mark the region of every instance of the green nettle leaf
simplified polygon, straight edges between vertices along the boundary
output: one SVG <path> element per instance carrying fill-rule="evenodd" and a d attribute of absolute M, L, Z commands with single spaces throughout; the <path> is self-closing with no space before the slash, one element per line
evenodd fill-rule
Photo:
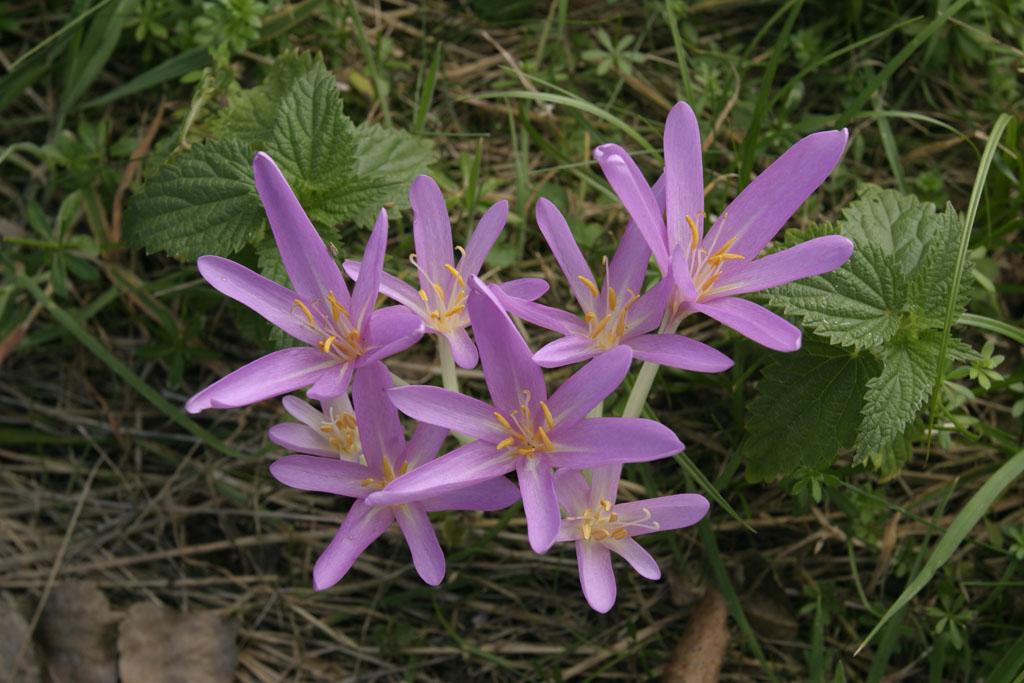
<path fill-rule="evenodd" d="M 940 330 L 944 325 L 944 317 L 952 283 L 952 273 L 956 263 L 959 243 L 960 220 L 953 206 L 947 206 L 946 211 L 936 216 L 936 230 L 933 238 L 926 247 L 923 255 L 911 276 L 908 298 L 923 317 L 923 325 Z M 957 295 L 956 310 L 961 311 L 966 307 L 970 292 L 970 278 L 964 277 L 961 281 L 961 287 Z"/>
<path fill-rule="evenodd" d="M 751 405 L 747 426 L 749 435 L 740 448 L 747 462 L 747 478 L 759 481 L 790 474 L 801 466 L 819 468 L 832 462 L 840 449 L 852 447 L 860 420 L 865 391 L 869 378 L 878 372 L 878 363 L 871 354 L 852 353 L 806 338 L 804 347 L 796 353 L 774 355 L 760 380 L 758 396 Z"/>
<path fill-rule="evenodd" d="M 841 232 L 851 238 L 858 248 L 869 244 L 878 247 L 885 255 L 894 257 L 908 276 L 917 266 L 922 258 L 928 244 L 935 239 L 939 228 L 935 206 L 894 190 L 871 187 L 857 200 L 844 209 L 839 225 Z"/>
<path fill-rule="evenodd" d="M 797 281 L 772 290 L 770 300 L 773 305 L 783 308 L 786 314 L 800 316 L 805 326 L 835 345 L 871 348 L 881 345 L 893 336 L 899 328 L 905 305 L 907 286 L 906 279 L 894 262 L 875 245 L 865 244 L 856 247 L 850 261 L 840 269 L 826 274 Z"/>
<path fill-rule="evenodd" d="M 238 250 L 266 228 L 265 217 L 254 186 L 250 164 L 250 153 L 246 145 L 238 141 L 226 140 L 197 144 L 179 156 L 146 183 L 145 190 L 133 198 L 126 209 L 124 229 L 127 245 L 136 248 L 145 248 L 147 252 L 166 251 L 178 258 L 190 260 L 207 253 L 226 255 Z"/>
<path fill-rule="evenodd" d="M 942 332 L 926 332 L 915 338 L 901 339 L 887 346 L 882 358 L 882 372 L 868 382 L 863 411 L 863 419 L 858 430 L 855 444 L 858 462 L 891 447 L 896 440 L 902 438 L 907 427 L 916 417 L 919 410 L 931 393 L 935 379 Z"/>
<path fill-rule="evenodd" d="M 229 98 L 229 105 L 213 121 L 211 126 L 215 136 L 236 138 L 258 148 L 265 144 L 272 137 L 279 104 L 298 79 L 313 70 L 318 63 L 318 59 L 311 53 L 287 52 L 278 57 L 270 68 L 262 85 L 247 89 L 238 88 Z"/>
<path fill-rule="evenodd" d="M 293 184 L 300 199 L 305 195 L 329 189 L 338 179 L 350 177 L 355 170 L 354 151 L 354 127 L 351 121 L 343 112 L 343 105 L 334 76 L 319 61 L 314 68 L 296 80 L 279 104 L 271 138 L 267 144 L 267 150 Z"/>

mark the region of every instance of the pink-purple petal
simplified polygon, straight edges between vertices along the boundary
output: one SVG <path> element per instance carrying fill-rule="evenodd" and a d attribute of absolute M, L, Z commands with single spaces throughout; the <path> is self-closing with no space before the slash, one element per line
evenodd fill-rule
<path fill-rule="evenodd" d="M 200 273 L 217 291 L 241 303 L 259 314 L 272 324 L 280 328 L 295 338 L 310 344 L 318 343 L 320 335 L 308 326 L 302 312 L 295 304 L 296 294 L 285 287 L 264 277 L 237 263 L 218 256 L 207 255 L 199 258 L 197 266 Z"/>
<path fill-rule="evenodd" d="M 596 508 L 602 499 L 614 503 L 617 497 L 618 486 L 621 475 L 622 463 L 617 463 L 600 467 L 593 468 L 591 475 L 591 499 L 588 507 Z"/>
<path fill-rule="evenodd" d="M 361 365 L 383 359 L 405 350 L 417 342 L 422 336 L 424 332 L 422 321 L 418 315 L 406 307 L 399 305 L 376 309 L 370 316 L 367 337 L 368 348 L 357 362 Z"/>
<path fill-rule="evenodd" d="M 506 282 L 493 284 L 492 289 L 498 290 L 507 296 L 528 301 L 532 301 L 544 295 L 549 290 L 550 286 L 548 282 L 541 278 L 520 278 L 511 280 Z"/>
<path fill-rule="evenodd" d="M 445 568 L 445 559 L 433 527 L 426 512 L 419 505 L 403 505 L 394 508 L 394 513 L 411 553 L 415 569 L 424 582 L 433 586 L 439 585 L 444 578 Z"/>
<path fill-rule="evenodd" d="M 511 296 L 501 289 L 496 288 L 492 290 L 505 309 L 510 313 L 537 326 L 567 335 L 586 334 L 586 327 L 579 317 L 566 311 L 538 303 Z"/>
<path fill-rule="evenodd" d="M 697 299 L 697 294 L 696 287 L 691 274 L 689 265 L 681 249 L 677 247 L 672 254 L 670 275 L 675 285 L 676 289 L 683 301 L 692 302 Z"/>
<path fill-rule="evenodd" d="M 533 551 L 537 553 L 544 553 L 550 548 L 558 534 L 561 520 L 558 502 L 555 492 L 553 475 L 549 464 L 542 458 L 520 458 L 516 465 L 517 476 L 527 523 L 528 540 Z"/>
<path fill-rule="evenodd" d="M 829 272 L 842 266 L 852 255 L 854 245 L 848 238 L 838 235 L 829 235 L 810 240 L 776 253 L 767 255 L 734 269 L 716 283 L 716 289 L 725 291 L 730 296 L 763 290 L 797 280 Z"/>
<path fill-rule="evenodd" d="M 672 280 L 667 278 L 660 281 L 640 297 L 627 312 L 627 337 L 647 333 L 659 327 L 663 320 L 669 295 L 672 290 Z"/>
<path fill-rule="evenodd" d="M 701 139 L 697 121 L 693 111 L 687 103 L 679 102 L 672 109 L 667 118 L 664 131 L 664 148 L 665 164 L 667 237 L 669 253 L 679 246 L 687 253 L 691 248 L 692 234 L 686 220 L 687 215 L 698 225 L 698 236 L 703 222 L 704 195 Z"/>
<path fill-rule="evenodd" d="M 367 500 L 374 505 L 392 505 L 428 499 L 507 474 L 516 468 L 514 457 L 498 453 L 493 443 L 475 441 L 460 447 L 437 459 L 429 462 L 396 478 L 383 489 L 368 496 Z"/>
<path fill-rule="evenodd" d="M 576 516 L 585 509 L 590 507 L 590 489 L 583 475 L 579 470 L 567 469 L 557 470 L 554 476 L 554 484 L 557 498 L 560 504 L 565 511 L 567 516 Z"/>
<path fill-rule="evenodd" d="M 621 539 L 610 538 L 603 541 L 604 545 L 627 561 L 636 572 L 646 579 L 657 580 L 661 578 L 660 569 L 656 561 L 641 545 L 631 538 Z"/>
<path fill-rule="evenodd" d="M 599 542 L 578 540 L 576 544 L 576 550 L 581 587 L 588 604 L 596 611 L 600 613 L 606 613 L 613 607 L 616 599 L 617 590 L 612 565 L 610 551 Z"/>
<path fill-rule="evenodd" d="M 375 540 L 388 529 L 394 520 L 394 515 L 390 508 L 369 506 L 362 500 L 357 500 L 349 511 L 335 536 L 315 563 L 313 570 L 313 586 L 315 591 L 322 591 L 334 585 L 344 577 L 362 552 Z"/>
<path fill-rule="evenodd" d="M 416 289 L 399 278 L 386 272 L 382 272 L 380 282 L 380 293 L 389 298 L 419 313 L 423 312 L 423 306 Z M 347 260 L 343 263 L 344 272 L 357 283 L 363 266 L 361 261 Z"/>
<path fill-rule="evenodd" d="M 416 420 L 439 426 L 480 439 L 486 439 L 495 444 L 504 439 L 505 434 L 494 416 L 495 411 L 492 406 L 474 398 L 438 387 L 425 385 L 395 387 L 389 391 L 389 397 L 393 404 L 403 413 Z"/>
<path fill-rule="evenodd" d="M 842 157 L 848 137 L 848 132 L 844 129 L 813 133 L 798 141 L 749 184 L 726 208 L 713 225 L 704 242 L 713 245 L 722 245 L 732 237 L 738 238 L 729 251 L 745 257 L 748 261 L 756 257 L 810 195 L 825 180 Z M 724 273 L 731 268 L 723 268 Z"/>
<path fill-rule="evenodd" d="M 604 144 L 594 149 L 594 155 L 602 169 L 606 178 L 631 216 L 637 228 L 645 239 L 663 273 L 668 271 L 668 251 L 663 213 L 654 193 L 641 172 L 629 154 L 620 146 L 613 144 Z"/>
<path fill-rule="evenodd" d="M 568 224 L 556 206 L 545 198 L 540 198 L 536 206 L 536 216 L 538 225 L 551 251 L 561 268 L 572 293 L 585 311 L 593 310 L 594 298 L 589 288 L 580 278 L 584 278 L 592 284 L 595 280 L 594 275 L 579 248 Z"/>
<path fill-rule="evenodd" d="M 609 264 L 607 280 L 603 285 L 613 287 L 620 296 L 627 295 L 629 291 L 640 293 L 643 287 L 648 265 L 651 257 L 651 252 L 644 237 L 635 226 L 634 222 L 630 222 L 620 238 L 619 244 L 615 251 Z"/>
<path fill-rule="evenodd" d="M 363 330 L 365 321 L 374 308 L 380 288 L 381 278 L 388 231 L 388 220 L 386 211 L 381 208 L 376 221 L 375 226 L 365 247 L 361 270 L 361 277 L 357 280 L 353 288 L 351 301 L 352 309 L 352 321 L 357 329 Z"/>
<path fill-rule="evenodd" d="M 635 358 L 688 371 L 707 373 L 715 373 L 727 370 L 733 365 L 733 361 L 723 353 L 706 344 L 678 334 L 648 334 L 630 339 L 627 343 L 632 349 Z"/>
<path fill-rule="evenodd" d="M 555 440 L 565 429 L 570 429 L 586 416 L 589 411 L 619 387 L 629 370 L 632 358 L 631 352 L 625 346 L 617 346 L 599 355 L 569 377 L 551 396 L 548 405 L 556 424 L 549 435 Z"/>
<path fill-rule="evenodd" d="M 466 369 L 474 368 L 477 364 L 479 358 L 476 346 L 465 328 L 456 328 L 443 334 L 444 339 L 450 346 L 455 363 L 460 367 Z"/>
<path fill-rule="evenodd" d="M 550 342 L 542 347 L 534 354 L 533 361 L 543 368 L 557 368 L 587 360 L 601 353 L 601 349 L 597 346 L 591 338 L 577 334 L 571 334 Z"/>
<path fill-rule="evenodd" d="M 689 527 L 699 522 L 709 512 L 709 502 L 704 496 L 697 494 L 678 494 L 650 499 L 616 504 L 613 509 L 623 521 L 645 519 L 643 526 L 634 526 L 629 529 L 630 535 L 634 536 Z"/>
<path fill-rule="evenodd" d="M 290 487 L 306 491 L 327 493 L 355 498 L 364 497 L 368 491 L 361 482 L 374 475 L 366 466 L 334 458 L 309 455 L 291 455 L 280 458 L 270 465 L 270 472 L 277 481 Z"/>
<path fill-rule="evenodd" d="M 253 168 L 256 187 L 263 204 L 286 271 L 295 290 L 307 304 L 318 301 L 325 302 L 328 293 L 332 292 L 343 305 L 348 302 L 348 291 L 337 264 L 333 259 L 322 239 L 316 231 L 280 170 L 267 154 L 260 152 L 254 157 Z"/>
<path fill-rule="evenodd" d="M 578 469 L 630 462 L 644 462 L 663 458 L 680 452 L 684 446 L 670 429 L 654 421 L 636 418 L 586 418 L 571 429 L 559 432 L 557 438 L 552 437 L 557 450 L 546 455 L 548 461 L 555 467 L 568 467 Z"/>
<path fill-rule="evenodd" d="M 338 457 L 338 453 L 332 449 L 320 433 L 303 424 L 290 422 L 274 425 L 268 430 L 268 438 L 274 443 L 295 453 L 329 457 Z"/>
<path fill-rule="evenodd" d="M 350 381 L 354 370 L 353 362 L 345 362 L 333 366 L 322 372 L 306 393 L 310 398 L 321 401 L 327 401 L 344 394 L 348 391 Z"/>
<path fill-rule="evenodd" d="M 337 360 L 327 356 L 318 350 L 307 347 L 295 347 L 275 351 L 247 364 L 200 391 L 189 399 L 185 407 L 188 412 L 196 413 L 209 408 L 237 408 L 297 390 L 313 383 L 324 373 L 337 366 Z"/>
<path fill-rule="evenodd" d="M 361 445 L 367 464 L 377 473 L 382 472 L 383 460 L 387 456 L 392 467 L 398 469 L 405 447 L 404 431 L 399 418 L 398 411 L 385 392 L 393 386 L 390 373 L 384 363 L 376 362 L 359 369 L 355 374 L 352 384 L 352 390 L 356 421 Z"/>
<path fill-rule="evenodd" d="M 429 176 L 421 175 L 414 180 L 409 191 L 409 197 L 413 213 L 413 231 L 418 265 L 433 282 L 443 282 L 442 277 L 448 277 L 444 264 L 453 264 L 452 230 L 446 205 L 440 189 L 435 181 Z M 421 272 L 420 276 L 421 288 L 429 291 L 432 287 Z"/>
<path fill-rule="evenodd" d="M 532 353 L 517 329 L 488 288 L 480 279 L 473 277 L 468 300 L 468 309 L 487 386 L 494 405 L 503 412 L 509 413 L 518 408 L 528 394 L 534 401 L 546 399 L 546 389 L 541 368 L 532 359 Z"/>
<path fill-rule="evenodd" d="M 801 333 L 799 329 L 787 321 L 763 307 L 753 302 L 739 298 L 730 297 L 696 304 L 694 309 L 731 328 L 742 335 L 768 348 L 783 352 L 790 352 L 798 350 L 801 344 Z"/>
<path fill-rule="evenodd" d="M 509 507 L 520 499 L 519 488 L 506 477 L 499 477 L 474 484 L 461 489 L 423 500 L 420 504 L 428 511 L 450 511 L 454 510 L 477 511 L 495 511 Z"/>
<path fill-rule="evenodd" d="M 460 273 L 465 278 L 478 274 L 489 252 L 505 225 L 508 214 L 508 204 L 507 200 L 501 200 L 490 207 L 481 218 L 467 243 L 464 254 L 457 266 Z"/>
<path fill-rule="evenodd" d="M 405 448 L 405 461 L 410 469 L 414 469 L 424 463 L 434 459 L 447 437 L 449 430 L 446 428 L 421 422 L 416 427 Z"/>

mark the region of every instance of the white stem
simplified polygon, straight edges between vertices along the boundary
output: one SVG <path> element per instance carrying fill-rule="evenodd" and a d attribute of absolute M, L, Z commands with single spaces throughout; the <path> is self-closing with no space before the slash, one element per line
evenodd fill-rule
<path fill-rule="evenodd" d="M 602 400 L 588 412 L 587 417 L 603 417 L 603 406 L 604 402 Z"/>
<path fill-rule="evenodd" d="M 636 377 L 635 381 L 621 417 L 638 418 L 642 413 L 660 365 L 653 362 L 644 362 Z M 679 318 L 675 321 L 665 320 L 659 329 L 659 333 L 674 334 L 678 328 L 683 318 Z"/>
<path fill-rule="evenodd" d="M 459 385 L 456 372 L 456 368 L 450 344 L 447 338 L 441 335 L 437 335 L 438 353 L 443 386 L 450 391 L 459 392 Z"/>

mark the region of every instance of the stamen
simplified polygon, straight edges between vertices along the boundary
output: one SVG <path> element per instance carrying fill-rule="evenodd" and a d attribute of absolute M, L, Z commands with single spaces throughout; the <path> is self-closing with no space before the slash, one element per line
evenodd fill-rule
<path fill-rule="evenodd" d="M 459 304 L 445 312 L 444 317 L 451 317 L 457 315 L 463 311 L 467 307 L 463 304 Z"/>
<path fill-rule="evenodd" d="M 593 530 L 592 535 L 595 540 L 600 541 L 604 540 L 608 538 L 609 534 L 606 530 L 602 528 L 597 529 Z"/>
<path fill-rule="evenodd" d="M 421 299 L 424 303 L 428 303 L 429 302 L 429 298 L 426 292 L 422 289 L 419 290 L 419 295 Z"/>
<path fill-rule="evenodd" d="M 590 540 L 592 533 L 592 528 L 588 523 L 584 523 L 581 528 L 582 535 L 585 540 Z"/>
<path fill-rule="evenodd" d="M 577 277 L 580 282 L 584 284 L 595 298 L 600 297 L 600 292 L 595 283 L 591 280 L 582 275 L 578 275 Z"/>
<path fill-rule="evenodd" d="M 721 247 L 712 254 L 710 258 L 714 258 L 726 253 L 728 253 L 731 247 L 736 241 L 738 238 L 738 236 L 733 236 Z"/>
<path fill-rule="evenodd" d="M 493 415 L 498 422 L 507 430 L 512 431 L 512 426 L 506 418 L 499 412 L 495 411 Z"/>
<path fill-rule="evenodd" d="M 617 295 L 614 289 L 609 285 L 607 295 L 608 308 L 614 310 L 617 306 Z"/>
<path fill-rule="evenodd" d="M 587 311 L 584 316 L 584 320 L 588 323 L 592 323 L 596 318 L 596 314 L 592 311 Z"/>
<path fill-rule="evenodd" d="M 594 327 L 590 332 L 590 337 L 595 338 L 600 335 L 611 318 L 610 314 L 603 317 Z"/>
<path fill-rule="evenodd" d="M 612 538 L 617 540 L 621 540 L 628 537 L 628 531 L 624 528 L 619 528 L 611 533 Z"/>
<path fill-rule="evenodd" d="M 343 314 L 347 317 L 349 317 L 349 312 L 345 307 L 338 302 L 333 292 L 328 292 L 327 298 L 332 310 L 332 318 L 337 322 L 341 314 Z"/>
<path fill-rule="evenodd" d="M 456 279 L 460 286 L 465 287 L 465 282 L 462 275 L 459 272 L 453 265 L 446 263 L 443 267 Z"/>
<path fill-rule="evenodd" d="M 540 401 L 540 406 L 545 418 L 545 423 L 548 429 L 553 429 L 555 425 L 552 413 L 547 405 L 544 401 Z"/>
<path fill-rule="evenodd" d="M 320 426 L 320 431 L 324 433 L 331 433 L 334 429 L 333 425 L 326 423 L 322 423 Z"/>
<path fill-rule="evenodd" d="M 612 503 L 606 499 L 600 499 L 599 505 L 602 509 L 606 511 L 610 511 L 612 507 Z"/>
<path fill-rule="evenodd" d="M 337 337 L 333 335 L 331 335 L 320 342 L 319 346 L 321 350 L 325 353 L 329 353 L 333 344 Z"/>
<path fill-rule="evenodd" d="M 455 245 L 454 250 L 459 254 L 461 258 L 465 258 L 466 252 L 465 248 L 460 245 Z"/>
<path fill-rule="evenodd" d="M 537 432 L 541 439 L 546 449 L 550 451 L 554 450 L 554 445 L 546 433 L 543 427 L 537 427 Z"/>
<path fill-rule="evenodd" d="M 497 444 L 496 449 L 500 451 L 511 446 L 515 443 L 516 439 L 510 436 L 506 438 Z"/>
<path fill-rule="evenodd" d="M 302 311 L 306 318 L 308 322 L 311 326 L 315 326 L 315 320 L 312 313 L 306 304 L 299 299 L 297 297 L 293 302 L 295 306 L 298 306 Z"/>
<path fill-rule="evenodd" d="M 394 479 L 394 471 L 390 462 L 387 456 L 382 456 L 382 470 L 384 475 L 385 481 L 390 481 Z"/>
<path fill-rule="evenodd" d="M 685 219 L 690 229 L 692 241 L 691 242 L 691 251 L 695 250 L 699 244 L 700 238 L 698 229 L 695 219 L 689 215 L 685 215 Z"/>
<path fill-rule="evenodd" d="M 432 288 L 437 295 L 442 302 L 445 298 L 445 294 L 443 289 L 436 283 L 430 283 Z"/>

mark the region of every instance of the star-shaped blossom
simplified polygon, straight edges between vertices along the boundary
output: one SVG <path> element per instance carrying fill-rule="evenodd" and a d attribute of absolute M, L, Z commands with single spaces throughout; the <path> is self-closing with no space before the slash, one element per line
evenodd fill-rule
<path fill-rule="evenodd" d="M 398 277 L 385 273 L 381 281 L 381 293 L 419 314 L 428 332 L 441 336 L 450 344 L 454 361 L 462 368 L 474 368 L 478 361 L 478 351 L 465 328 L 470 324 L 466 308 L 468 280 L 479 273 L 491 248 L 505 225 L 508 213 L 508 202 L 503 200 L 492 205 L 483 215 L 465 247 L 453 247 L 452 228 L 443 196 L 436 182 L 430 176 L 420 175 L 411 184 L 409 198 L 413 213 L 413 233 L 416 252 L 409 257 L 418 272 L 420 287 L 418 291 Z M 549 285 L 540 278 L 523 278 L 500 284 L 500 288 L 513 298 L 535 299 L 547 291 Z M 362 267 L 359 261 L 345 261 L 344 268 L 351 277 L 358 279 Z M 460 257 L 456 262 L 455 251 L 459 251 Z"/>
<path fill-rule="evenodd" d="M 365 274 L 350 293 L 339 268 L 280 171 L 268 155 L 259 152 L 253 163 L 255 181 L 286 271 L 294 291 L 261 276 L 238 263 L 216 256 L 201 256 L 198 263 L 200 273 L 215 289 L 247 306 L 305 345 L 277 350 L 246 365 L 197 393 L 185 405 L 192 414 L 208 408 L 236 408 L 312 385 L 307 395 L 320 401 L 345 394 L 355 369 L 408 348 L 423 335 L 421 320 L 402 305 L 374 310 L 379 289 L 387 237 L 387 212 L 381 210 L 364 252 Z"/>
<path fill-rule="evenodd" d="M 805 200 L 825 180 L 842 156 L 848 136 L 846 129 L 814 133 L 798 141 L 734 198 L 705 234 L 701 140 L 694 112 L 682 101 L 670 111 L 664 131 L 664 209 L 629 154 L 618 145 L 604 144 L 595 149 L 595 158 L 650 247 L 661 272 L 676 283 L 669 304 L 676 322 L 693 311 L 703 313 L 766 347 L 785 352 L 799 349 L 801 336 L 798 328 L 761 306 L 739 296 L 836 269 L 848 260 L 854 247 L 849 239 L 836 235 L 820 237 L 758 259 L 759 254 Z"/>
<path fill-rule="evenodd" d="M 398 413 L 385 393 L 392 384 L 390 373 L 381 362 L 359 368 L 353 381 L 353 397 L 356 418 L 366 463 L 361 464 L 315 455 L 291 455 L 280 458 L 270 466 L 271 474 L 281 483 L 302 490 L 329 493 L 356 499 L 331 542 L 317 560 L 313 569 L 314 590 L 325 590 L 342 579 L 362 552 L 396 521 L 408 544 L 416 571 L 427 584 L 438 585 L 444 577 L 445 559 L 428 515 L 431 511 L 452 510 L 498 510 L 513 504 L 519 497 L 515 486 L 506 478 L 497 476 L 469 488 L 448 491 L 416 502 L 399 505 L 378 505 L 366 500 L 373 492 L 387 492 L 399 475 L 416 471 L 435 457 L 447 434 L 446 428 L 425 424 L 419 425 L 410 440 L 406 441 Z"/>
<path fill-rule="evenodd" d="M 656 580 L 662 575 L 655 559 L 633 538 L 640 535 L 688 527 L 700 521 L 709 511 L 709 501 L 699 494 L 681 494 L 615 504 L 621 465 L 593 469 L 590 485 L 579 471 L 561 470 L 555 474 L 555 487 L 559 502 L 566 514 L 555 541 L 574 541 L 582 590 L 587 601 L 594 610 L 605 614 L 614 605 L 617 590 L 611 560 L 612 551 L 622 557 L 644 578 Z"/>
<path fill-rule="evenodd" d="M 604 261 L 605 276 L 600 286 L 579 248 L 565 219 L 554 204 L 543 198 L 538 201 L 536 209 L 537 222 L 583 313 L 582 319 L 566 312 L 534 302 L 496 293 L 507 310 L 528 321 L 565 335 L 537 351 L 533 359 L 543 367 L 557 367 L 588 359 L 624 344 L 638 359 L 698 372 L 720 372 L 732 366 L 732 360 L 714 348 L 680 335 L 652 333 L 661 324 L 671 286 L 671 280 L 661 280 L 645 293 L 640 294 L 650 255 L 642 237 L 634 228 L 627 229 L 611 262 Z"/>
<path fill-rule="evenodd" d="M 271 427 L 268 433 L 270 440 L 276 444 L 295 452 L 328 457 L 336 457 L 353 462 L 363 462 L 362 451 L 355 415 L 347 394 L 321 401 L 319 410 L 308 403 L 294 396 L 284 396 L 282 403 L 286 411 L 298 421 L 278 424 Z"/>
<path fill-rule="evenodd" d="M 650 461 L 680 452 L 684 446 L 671 430 L 652 420 L 629 418 L 586 418 L 587 413 L 620 385 L 629 369 L 631 355 L 628 349 L 619 346 L 597 357 L 572 375 L 549 398 L 541 367 L 533 361 L 531 351 L 486 284 L 477 278 L 473 281 L 468 300 L 469 314 L 479 349 L 484 376 L 493 404 L 433 386 L 412 386 L 393 388 L 389 393 L 398 410 L 415 419 L 451 429 L 477 439 L 394 481 L 388 489 L 369 496 L 371 503 L 396 504 L 454 490 L 516 471 L 523 502 L 530 544 L 536 552 L 546 552 L 559 531 L 560 515 L 554 490 L 553 467 L 585 468 L 615 463 Z"/>

